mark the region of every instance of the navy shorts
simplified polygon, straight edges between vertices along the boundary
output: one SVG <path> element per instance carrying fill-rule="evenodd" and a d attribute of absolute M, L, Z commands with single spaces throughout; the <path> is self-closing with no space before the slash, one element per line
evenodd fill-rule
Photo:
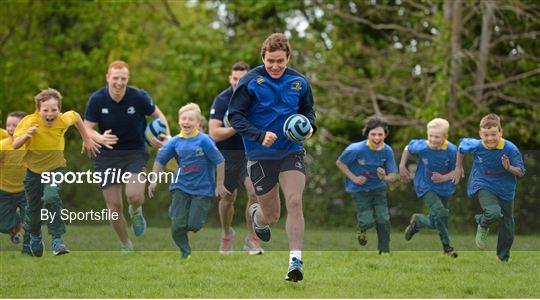
<path fill-rule="evenodd" d="M 306 174 L 304 160 L 305 152 L 303 149 L 302 151 L 289 154 L 284 158 L 280 160 L 266 160 L 248 161 L 247 167 L 248 173 L 253 183 L 256 195 L 263 195 L 269 192 L 279 181 L 279 173 L 287 171 L 296 170 L 301 172 L 305 175 Z"/>
<path fill-rule="evenodd" d="M 112 151 L 104 151 L 94 158 L 94 173 L 101 173 L 101 178 L 105 181 L 105 176 L 104 174 L 108 168 L 110 172 L 119 172 L 119 174 L 130 173 L 138 174 L 146 171 L 147 163 L 149 159 L 149 153 L 145 150 L 116 150 Z M 112 178 L 109 175 L 105 182 L 103 182 L 98 184 L 98 189 L 104 189 L 111 185 L 118 184 L 122 184 L 120 178 Z"/>
<path fill-rule="evenodd" d="M 247 165 L 247 160 L 245 155 L 243 152 L 232 155 L 223 152 L 225 159 L 225 172 L 224 185 L 227 190 L 232 193 L 241 186 L 242 186 L 247 176 L 248 178 Z"/>

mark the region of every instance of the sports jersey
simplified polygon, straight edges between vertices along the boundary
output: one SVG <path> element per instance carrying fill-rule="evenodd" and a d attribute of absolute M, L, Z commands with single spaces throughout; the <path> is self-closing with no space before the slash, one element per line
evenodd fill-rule
<path fill-rule="evenodd" d="M 229 106 L 229 119 L 233 128 L 242 136 L 247 156 L 252 161 L 262 159 L 279 160 L 294 152 L 300 152 L 303 148 L 302 143 L 288 140 L 283 133 L 283 125 L 288 117 L 294 114 L 301 114 L 307 117 L 315 133 L 315 115 L 313 107 L 313 98 L 310 86 L 306 78 L 295 70 L 287 68 L 281 77 L 277 79 L 272 78 L 267 72 L 263 66 L 258 66 L 242 77 L 231 99 Z M 267 130 L 277 135 L 277 139 L 269 148 L 262 145 Z"/>
<path fill-rule="evenodd" d="M 20 150 L 15 150 L 12 145 L 13 141 L 8 137 L 0 140 L 0 190 L 10 193 L 18 193 L 24 191 L 24 186 L 23 182 L 26 172 L 25 168 L 23 166 L 23 160 L 25 153 L 24 146 Z"/>
<path fill-rule="evenodd" d="M 232 87 L 229 87 L 216 96 L 213 102 L 210 112 L 210 119 L 214 119 L 216 120 L 223 121 L 225 114 L 228 109 L 230 100 L 233 94 L 233 90 Z M 221 150 L 234 150 L 244 153 L 244 147 L 242 137 L 238 134 L 236 134 L 225 140 L 216 143 L 217 148 Z"/>

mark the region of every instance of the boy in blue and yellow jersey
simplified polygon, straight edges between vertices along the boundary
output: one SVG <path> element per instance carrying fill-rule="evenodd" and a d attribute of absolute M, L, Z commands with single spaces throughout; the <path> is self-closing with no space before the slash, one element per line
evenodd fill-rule
<path fill-rule="evenodd" d="M 172 236 L 175 243 L 180 249 L 182 258 L 189 258 L 191 254 L 191 249 L 188 238 L 188 231 L 198 232 L 204 224 L 212 199 L 217 195 L 222 197 L 229 193 L 224 186 L 224 159 L 212 140 L 209 136 L 199 131 L 201 112 L 199 106 L 194 103 L 190 103 L 179 109 L 179 124 L 181 128 L 180 134 L 170 139 L 159 151 L 154 164 L 153 171 L 157 173 L 162 172 L 168 161 L 174 158 L 178 164 L 175 176 L 176 181 L 172 182 L 169 187 L 173 197 L 169 211 L 169 215 L 172 221 Z M 153 183 L 148 186 L 148 194 L 151 199 L 158 184 Z"/>
<path fill-rule="evenodd" d="M 393 182 L 396 178 L 397 169 L 392 148 L 383 142 L 389 132 L 387 122 L 377 117 L 372 117 L 366 120 L 363 133 L 367 140 L 351 144 L 345 149 L 336 162 L 337 167 L 346 175 L 345 186 L 346 191 L 352 194 L 356 205 L 358 225 L 359 230 L 357 236 L 359 244 L 364 247 L 367 243 L 367 236 L 366 231 L 375 225 L 377 233 L 379 254 L 390 253 L 390 219 L 387 201 L 387 182 Z"/>
<path fill-rule="evenodd" d="M 23 159 L 25 152 L 21 150 L 14 150 L 12 146 L 14 131 L 20 121 L 26 114 L 21 111 L 15 111 L 8 114 L 6 125 L 8 136 L 0 140 L 0 232 L 9 234 L 11 241 L 15 244 L 20 243 L 22 236 L 21 232 L 24 219 L 26 213 L 27 203 L 24 191 L 24 186 L 23 182 L 25 174 L 25 170 L 23 167 Z M 29 236 L 27 232 L 25 235 L 25 244 L 23 244 L 23 253 L 29 250 L 27 244 Z"/>
<path fill-rule="evenodd" d="M 292 50 L 287 37 L 281 33 L 273 33 L 263 43 L 261 49 L 262 65 L 255 68 L 242 77 L 231 99 L 229 106 L 229 119 L 232 126 L 242 137 L 248 161 L 247 166 L 249 175 L 253 184 L 258 203 L 250 204 L 249 211 L 256 235 L 266 243 L 271 237 L 269 226 L 279 221 L 280 211 L 279 186 L 283 192 L 287 209 L 286 231 L 289 242 L 289 266 L 285 280 L 296 282 L 303 279 L 302 245 L 304 234 L 304 218 L 302 208 L 302 201 L 306 178 L 306 172 L 304 162 L 304 151 L 302 143 L 288 140 L 283 133 L 282 127 L 288 117 L 295 114 L 302 114 L 309 120 L 312 130 L 304 140 L 308 140 L 316 130 L 315 123 L 314 101 L 309 83 L 305 76 L 287 67 Z"/>
<path fill-rule="evenodd" d="M 481 139 L 462 138 L 459 145 L 453 181 L 457 184 L 461 178 L 463 157 L 465 153 L 471 153 L 473 157 L 473 164 L 467 187 L 469 197 L 477 197 L 484 212 L 475 216 L 475 220 L 478 225 L 475 241 L 478 248 L 482 249 L 486 247 L 489 226 L 495 222 L 499 221 L 499 229 L 497 249 L 497 259 L 501 261 L 508 261 L 514 238 L 515 223 L 513 214 L 515 193 L 517 183 L 516 176 L 522 176 L 526 173 L 520 150 L 511 142 L 502 138 L 503 133 L 499 117 L 495 114 L 489 114 L 481 119 L 479 134 Z"/>
<path fill-rule="evenodd" d="M 69 253 L 60 236 L 65 233 L 65 225 L 61 218 L 62 203 L 59 196 L 60 186 L 41 182 L 41 172 L 63 172 L 67 162 L 64 157 L 64 149 L 65 145 L 64 134 L 70 126 L 75 125 L 83 140 L 83 150 L 90 155 L 95 155 L 98 151 L 99 146 L 90 138 L 85 129 L 80 115 L 76 111 L 61 112 L 62 95 L 55 89 L 50 88 L 40 92 L 35 98 L 36 104 L 36 112 L 25 117 L 18 125 L 14 134 L 13 148 L 17 149 L 24 145 L 26 152 L 23 159 L 23 163 L 27 170 L 24 182 L 24 188 L 28 203 L 27 214 L 25 220 L 25 230 L 30 233 L 30 246 L 31 254 L 38 257 L 42 256 L 44 248 L 42 240 L 41 229 L 42 219 L 39 211 L 44 207 L 52 219 L 48 228 L 52 238 L 52 248 L 54 256 Z"/>
<path fill-rule="evenodd" d="M 448 136 L 449 124 L 447 120 L 439 118 L 435 118 L 427 124 L 427 139 L 419 139 L 411 140 L 404 150 L 402 156 L 399 168 L 400 170 L 400 177 L 403 182 L 408 182 L 411 178 L 406 166 L 410 154 L 418 156 L 419 160 L 417 166 L 414 178 L 414 188 L 418 197 L 422 199 L 429 208 L 429 215 L 420 214 L 416 213 L 412 215 L 410 222 L 405 231 L 405 239 L 409 240 L 421 229 L 425 228 L 438 230 L 439 236 L 443 246 L 443 252 L 453 258 L 457 258 L 457 252 L 451 247 L 448 232 L 448 221 L 449 215 L 448 204 L 451 197 L 455 191 L 455 186 L 452 181 L 453 170 L 455 166 L 457 147 L 447 140 Z"/>

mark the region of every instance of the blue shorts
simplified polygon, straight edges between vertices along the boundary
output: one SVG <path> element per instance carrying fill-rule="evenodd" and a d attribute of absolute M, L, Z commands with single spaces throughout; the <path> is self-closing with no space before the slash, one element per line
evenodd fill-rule
<path fill-rule="evenodd" d="M 145 150 L 116 150 L 112 151 L 104 151 L 94 158 L 94 172 L 98 172 L 102 174 L 102 179 L 104 179 L 103 175 L 109 168 L 111 172 L 115 169 L 120 170 L 119 174 L 130 173 L 137 174 L 141 172 L 145 172 L 149 156 L 148 152 Z M 117 177 L 112 180 L 108 176 L 107 182 L 98 184 L 98 189 L 103 189 L 111 185 L 123 183 Z"/>

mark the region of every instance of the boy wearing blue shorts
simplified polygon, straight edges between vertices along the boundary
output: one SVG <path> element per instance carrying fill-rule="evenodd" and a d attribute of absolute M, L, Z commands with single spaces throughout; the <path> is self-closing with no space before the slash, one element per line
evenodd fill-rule
<path fill-rule="evenodd" d="M 395 181 L 397 169 L 392 148 L 383 142 L 389 132 L 387 122 L 377 117 L 372 117 L 366 120 L 363 133 L 368 139 L 349 145 L 335 162 L 337 166 L 346 177 L 345 188 L 347 192 L 352 193 L 356 206 L 357 211 L 358 231 L 357 236 L 359 244 L 364 247 L 367 243 L 367 230 L 376 225 L 379 254 L 390 253 L 390 218 L 387 201 L 387 183 Z"/>
<path fill-rule="evenodd" d="M 516 177 L 525 175 L 525 168 L 520 151 L 513 143 L 503 138 L 503 133 L 499 116 L 495 114 L 489 114 L 481 119 L 479 134 L 481 139 L 465 138 L 460 140 L 456 161 L 456 167 L 454 171 L 453 181 L 457 184 L 461 178 L 462 170 L 462 163 L 464 154 L 469 153 L 473 155 L 473 164 L 467 187 L 468 197 L 474 197 L 478 199 L 482 208 L 482 213 L 475 216 L 477 227 L 475 241 L 478 248 L 482 249 L 486 247 L 489 228 L 491 224 L 499 222 L 499 229 L 496 256 L 499 261 L 507 262 L 510 256 L 510 251 L 514 238 L 515 223 L 513 214 L 515 193 L 517 182 Z"/>
<path fill-rule="evenodd" d="M 178 164 L 175 174 L 175 181 L 170 184 L 169 188 L 173 197 L 168 211 L 172 222 L 172 238 L 181 251 L 181 258 L 189 258 L 191 254 L 191 249 L 188 238 L 188 231 L 196 232 L 201 229 L 204 223 L 213 198 L 217 195 L 223 197 L 230 193 L 224 186 L 224 159 L 214 143 L 209 136 L 199 131 L 201 116 L 200 107 L 194 103 L 189 103 L 179 109 L 179 124 L 181 128 L 180 134 L 170 139 L 159 151 L 154 164 L 153 172 L 162 172 L 168 161 L 174 158 Z M 148 186 L 148 194 L 151 199 L 158 184 L 153 183 Z"/>
<path fill-rule="evenodd" d="M 456 258 L 457 253 L 450 244 L 448 232 L 448 225 L 449 213 L 448 204 L 451 197 L 455 191 L 455 186 L 452 181 L 452 176 L 456 158 L 457 147 L 448 140 L 449 123 L 446 119 L 436 118 L 427 123 L 427 139 L 417 139 L 411 140 L 404 150 L 402 156 L 399 168 L 400 172 L 400 177 L 403 182 L 410 182 L 411 176 L 406 166 L 410 154 L 418 156 L 418 163 L 414 178 L 414 188 L 418 198 L 421 198 L 429 208 L 429 214 L 427 215 L 416 213 L 412 215 L 410 222 L 405 231 L 405 239 L 409 240 L 421 229 L 437 229 L 443 246 L 443 252 L 451 257 Z"/>

